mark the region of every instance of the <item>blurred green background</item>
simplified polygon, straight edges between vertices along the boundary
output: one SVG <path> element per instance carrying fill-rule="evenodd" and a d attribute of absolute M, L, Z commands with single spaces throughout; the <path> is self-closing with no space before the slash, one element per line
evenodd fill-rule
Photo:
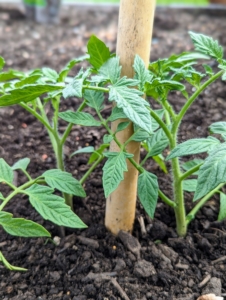
<path fill-rule="evenodd" d="M 157 0 L 157 4 L 160 5 L 169 5 L 173 4 L 186 5 L 206 5 L 208 4 L 208 0 Z M 84 1 L 78 0 L 65 0 L 62 2 L 77 2 L 98 3 L 119 3 L 119 0 L 82 0 Z"/>

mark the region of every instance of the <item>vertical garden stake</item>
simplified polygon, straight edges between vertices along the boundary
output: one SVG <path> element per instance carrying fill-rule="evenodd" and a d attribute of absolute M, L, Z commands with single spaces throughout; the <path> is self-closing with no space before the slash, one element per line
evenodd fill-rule
<path fill-rule="evenodd" d="M 155 0 L 121 0 L 120 4 L 117 41 L 117 48 L 116 53 L 120 58 L 120 63 L 122 67 L 122 71 L 121 76 L 126 76 L 132 79 L 134 74 L 133 66 L 135 54 L 138 54 L 143 60 L 148 67 L 150 51 L 155 5 Z M 107 198 L 106 208 L 105 225 L 113 234 L 117 235 L 120 230 L 132 232 L 135 215 L 137 189 L 138 171 L 133 167 L 131 163 L 127 161 L 128 172 L 124 172 L 124 179 L 113 193 Z M 136 162 L 139 162 L 140 152 L 140 144 L 137 142 L 130 142 L 127 146 L 128 153 L 132 153 Z M 124 130 L 117 133 L 117 137 L 120 142 L 123 143 L 133 134 L 133 126 L 132 124 Z M 114 152 L 119 151 L 118 147 L 115 142 L 111 142 L 110 151 Z M 126 121 L 121 119 L 112 123 L 112 130 L 115 131 L 119 123 Z"/>

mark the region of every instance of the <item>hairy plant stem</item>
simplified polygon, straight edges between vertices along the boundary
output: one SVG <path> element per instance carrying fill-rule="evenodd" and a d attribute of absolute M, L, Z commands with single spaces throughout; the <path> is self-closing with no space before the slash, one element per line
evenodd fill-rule
<path fill-rule="evenodd" d="M 187 232 L 187 226 L 188 226 L 185 209 L 184 200 L 184 195 L 183 190 L 182 181 L 185 177 L 184 176 L 190 175 L 189 170 L 186 175 L 181 175 L 179 160 L 178 158 L 172 158 L 172 172 L 173 182 L 174 200 L 177 206 L 174 208 L 176 220 L 177 228 L 177 232 L 179 236 L 185 236 Z M 170 148 L 171 152 L 177 145 L 177 133 L 181 122 L 185 114 L 192 104 L 200 94 L 208 86 L 223 74 L 224 71 L 220 71 L 214 75 L 203 84 L 195 92 L 187 101 L 179 113 L 176 117 L 172 125 L 171 134 L 172 139 L 169 139 Z"/>
<path fill-rule="evenodd" d="M 167 137 L 169 141 L 169 142 L 173 144 L 174 143 L 172 135 L 170 131 L 167 126 L 152 109 L 149 109 L 150 111 L 151 116 L 154 118 L 163 130 Z"/>
<path fill-rule="evenodd" d="M 182 181 L 194 173 L 199 170 L 199 168 L 204 164 L 202 163 L 201 163 L 197 165 L 185 172 L 181 175 L 180 180 Z"/>
<path fill-rule="evenodd" d="M 38 113 L 33 109 L 26 104 L 24 103 L 20 103 L 20 107 L 21 106 L 29 112 L 44 125 L 48 133 L 52 146 L 54 153 L 56 158 L 57 166 L 61 171 L 65 171 L 63 156 L 63 143 L 61 143 L 61 140 L 58 133 L 58 108 L 55 107 L 54 115 L 53 120 L 53 125 L 54 127 L 51 126 L 47 117 L 42 103 L 40 99 L 38 98 L 37 100 L 38 108 L 40 111 L 41 115 Z M 72 196 L 65 193 L 61 193 L 65 200 L 65 203 L 71 207 L 73 210 Z"/>
<path fill-rule="evenodd" d="M 175 208 L 176 207 L 176 203 L 170 199 L 160 190 L 158 190 L 158 194 L 159 196 L 162 200 L 162 201 L 171 207 Z"/>
<path fill-rule="evenodd" d="M 212 76 L 200 86 L 200 88 L 196 90 L 193 94 L 186 102 L 182 108 L 175 121 L 174 124 L 175 127 L 178 127 L 185 114 L 192 104 L 196 99 L 202 92 L 204 90 L 212 83 L 221 76 L 223 75 L 224 71 L 224 70 L 219 71 L 219 72 Z"/>
<path fill-rule="evenodd" d="M 176 204 L 174 208 L 176 220 L 176 224 L 177 230 L 178 235 L 182 237 L 186 235 L 187 231 L 186 216 L 184 201 L 184 197 L 182 181 L 180 180 L 181 174 L 179 160 L 178 158 L 173 158 L 172 161 L 172 172 L 173 186 L 174 200 Z M 177 131 L 174 133 L 172 133 L 174 142 L 170 144 L 170 150 L 172 150 L 176 147 L 177 143 L 176 139 L 177 137 Z"/>
<path fill-rule="evenodd" d="M 194 219 L 196 214 L 200 209 L 210 198 L 212 196 L 220 190 L 225 184 L 225 182 L 220 184 L 219 185 L 205 196 L 198 202 L 195 206 L 188 214 L 186 218 L 186 223 L 187 225 Z"/>

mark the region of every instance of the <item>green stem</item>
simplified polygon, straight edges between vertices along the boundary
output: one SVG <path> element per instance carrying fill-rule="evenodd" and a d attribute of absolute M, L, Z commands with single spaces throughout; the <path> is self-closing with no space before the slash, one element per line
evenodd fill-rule
<path fill-rule="evenodd" d="M 29 187 L 35 183 L 36 183 L 36 180 L 33 180 L 29 181 L 19 187 L 16 188 L 14 185 L 14 191 L 9 194 L 8 197 L 5 198 L 3 202 L 4 203 L 1 203 L 0 207 L 0 211 L 2 211 L 2 210 L 6 205 L 13 197 L 19 193 L 20 193 L 25 189 Z"/>
<path fill-rule="evenodd" d="M 200 86 L 200 88 L 195 91 L 195 92 L 188 100 L 184 105 L 181 110 L 179 114 L 178 114 L 174 124 L 175 127 L 179 127 L 178 126 L 183 118 L 185 114 L 189 108 L 196 99 L 201 93 L 204 90 L 213 82 L 221 76 L 224 72 L 224 70 L 222 70 L 220 71 L 207 80 L 204 84 Z"/>
<path fill-rule="evenodd" d="M 162 200 L 162 201 L 171 207 L 175 208 L 176 207 L 176 203 L 170 199 L 160 190 L 158 192 L 159 196 Z"/>
<path fill-rule="evenodd" d="M 87 85 L 83 85 L 82 87 L 83 91 L 85 89 L 99 91 L 106 93 L 109 93 L 109 89 L 107 88 L 105 88 L 97 86 Z"/>
<path fill-rule="evenodd" d="M 171 133 L 167 126 L 159 117 L 154 111 L 150 109 L 150 113 L 152 117 L 153 117 L 163 130 L 167 137 L 170 143 L 173 143 L 173 138 Z"/>
<path fill-rule="evenodd" d="M 29 174 L 26 170 L 22 169 L 21 171 L 23 172 L 30 182 L 31 179 L 32 180 L 31 176 Z"/>
<path fill-rule="evenodd" d="M 175 214 L 177 227 L 177 232 L 179 236 L 185 236 L 187 232 L 186 217 L 185 207 L 184 200 L 184 196 L 182 182 L 180 179 L 181 174 L 180 173 L 179 160 L 178 158 L 174 158 L 173 160 L 172 158 L 172 167 L 173 185 L 174 197 L 176 205 L 176 207 L 174 207 Z"/>
<path fill-rule="evenodd" d="M 52 127 L 50 125 L 48 121 L 47 121 L 39 114 L 33 109 L 26 104 L 22 102 L 19 105 L 29 112 L 44 125 L 46 129 L 52 133 L 53 135 L 53 131 L 54 132 Z"/>
<path fill-rule="evenodd" d="M 176 220 L 177 231 L 178 235 L 182 237 L 186 235 L 187 231 L 186 218 L 185 206 L 184 201 L 184 195 L 182 181 L 180 180 L 181 176 L 180 166 L 179 161 L 180 160 L 176 157 L 171 160 L 172 164 L 172 172 L 173 184 L 174 200 L 176 204 L 174 208 Z M 177 143 L 177 132 L 178 128 L 174 128 L 174 132 L 172 129 L 172 143 L 170 140 L 170 149 L 171 151 L 176 147 Z"/>
<path fill-rule="evenodd" d="M 84 184 L 84 183 L 88 177 L 97 166 L 104 158 L 104 157 L 100 155 L 100 156 L 96 161 L 83 176 L 80 180 L 81 181 L 79 181 L 81 185 Z"/>
<path fill-rule="evenodd" d="M 179 159 L 178 158 L 174 158 L 173 160 L 172 158 L 172 171 L 173 183 L 174 199 L 175 203 L 174 208 L 176 220 L 177 228 L 177 232 L 179 236 L 185 236 L 187 231 L 186 220 L 186 216 L 184 204 L 184 199 L 182 182 L 180 180 L 181 174 L 180 170 Z M 176 147 L 177 143 L 177 134 L 178 126 L 173 126 L 171 133 L 166 125 L 158 116 L 154 111 L 151 111 L 151 116 L 157 121 L 160 126 L 164 131 L 169 140 L 170 150 L 174 149 Z"/>
<path fill-rule="evenodd" d="M 143 166 L 149 157 L 149 153 L 147 153 L 143 160 L 140 162 L 140 166 Z"/>
<path fill-rule="evenodd" d="M 202 165 L 204 163 L 201 163 L 197 165 L 185 172 L 180 176 L 180 181 L 182 181 L 194 173 L 199 170 L 199 169 Z"/>
<path fill-rule="evenodd" d="M 52 104 L 54 111 L 53 120 L 53 124 L 54 132 L 57 133 L 58 136 L 58 121 L 59 105 L 60 98 L 59 96 L 53 99 L 52 100 Z"/>
<path fill-rule="evenodd" d="M 166 100 L 168 99 L 164 99 L 161 103 L 161 104 L 163 107 L 165 111 L 166 124 L 169 126 L 170 124 L 171 126 L 171 121 L 170 117 L 173 119 L 171 120 L 175 120 L 176 116 L 176 115 L 172 107 L 168 101 Z"/>
<path fill-rule="evenodd" d="M 181 175 L 179 162 L 179 158 L 172 158 L 172 170 L 173 182 L 174 196 L 175 202 L 177 206 L 174 208 L 175 212 L 177 227 L 177 232 L 179 236 L 185 236 L 187 231 L 187 224 L 188 226 L 186 215 L 184 201 L 183 189 L 182 184 L 182 179 L 187 177 L 186 176 L 191 173 L 188 172 L 186 175 Z M 171 151 L 176 147 L 177 143 L 177 134 L 180 124 L 180 123 L 188 109 L 203 90 L 223 74 L 224 71 L 220 71 L 208 80 L 190 97 L 182 108 L 180 112 L 175 119 L 171 129 L 171 133 L 172 139 L 169 139 L 170 145 L 170 149 Z"/>
<path fill-rule="evenodd" d="M 53 128 L 49 125 L 49 127 L 47 127 L 46 127 L 52 146 L 54 151 L 55 157 L 57 154 L 57 143 L 56 141 L 59 136 L 57 130 L 57 125 L 54 125 L 54 128 Z M 40 111 L 43 119 L 49 124 L 49 121 L 48 119 L 42 103 L 40 99 L 41 98 L 37 98 L 37 104 Z M 49 130 L 49 128 L 50 126 L 51 130 Z"/>
<path fill-rule="evenodd" d="M 60 142 L 62 146 L 63 145 L 64 145 L 67 138 L 70 133 L 72 128 L 74 124 L 73 123 L 69 123 L 65 131 L 64 132 Z M 77 112 L 81 112 L 86 106 L 86 100 L 84 100 L 81 104 L 76 111 Z"/>
<path fill-rule="evenodd" d="M 220 184 L 219 185 L 205 196 L 198 202 L 195 206 L 188 214 L 186 218 L 186 223 L 187 225 L 194 219 L 196 214 L 200 209 L 209 199 L 209 198 L 219 191 L 225 184 L 225 182 Z"/>
<path fill-rule="evenodd" d="M 61 171 L 65 171 L 64 161 L 63 152 L 63 146 L 64 146 L 61 142 L 60 138 L 57 135 L 56 144 L 56 150 L 55 154 L 56 156 L 57 168 L 61 170 Z M 73 202 L 72 200 L 73 196 L 69 194 L 65 193 L 62 193 L 64 200 L 65 198 L 65 203 L 69 206 L 70 206 L 73 211 Z"/>

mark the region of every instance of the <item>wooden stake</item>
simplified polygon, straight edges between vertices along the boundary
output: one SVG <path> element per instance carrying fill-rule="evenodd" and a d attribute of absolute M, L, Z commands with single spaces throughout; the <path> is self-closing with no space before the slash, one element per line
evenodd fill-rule
<path fill-rule="evenodd" d="M 116 53 L 120 58 L 120 63 L 122 66 L 122 75 L 133 79 L 134 73 L 133 66 L 135 54 L 138 54 L 144 61 L 147 67 L 149 62 L 152 33 L 155 5 L 155 0 L 121 0 L 120 4 L 117 41 L 117 48 Z M 135 215 L 137 191 L 137 186 L 138 172 L 129 161 L 127 164 L 128 172 L 124 172 L 124 179 L 116 190 L 108 197 L 106 205 L 106 210 L 105 225 L 113 234 L 117 235 L 120 230 L 132 232 Z M 140 143 L 132 142 L 127 145 L 127 152 L 134 154 L 134 158 L 138 164 L 139 163 L 140 153 Z M 122 144 L 133 134 L 133 125 L 118 133 L 117 137 Z M 115 131 L 119 123 L 125 121 L 125 118 L 112 123 L 112 130 Z M 113 141 L 110 147 L 110 151 L 119 151 L 118 147 Z"/>

